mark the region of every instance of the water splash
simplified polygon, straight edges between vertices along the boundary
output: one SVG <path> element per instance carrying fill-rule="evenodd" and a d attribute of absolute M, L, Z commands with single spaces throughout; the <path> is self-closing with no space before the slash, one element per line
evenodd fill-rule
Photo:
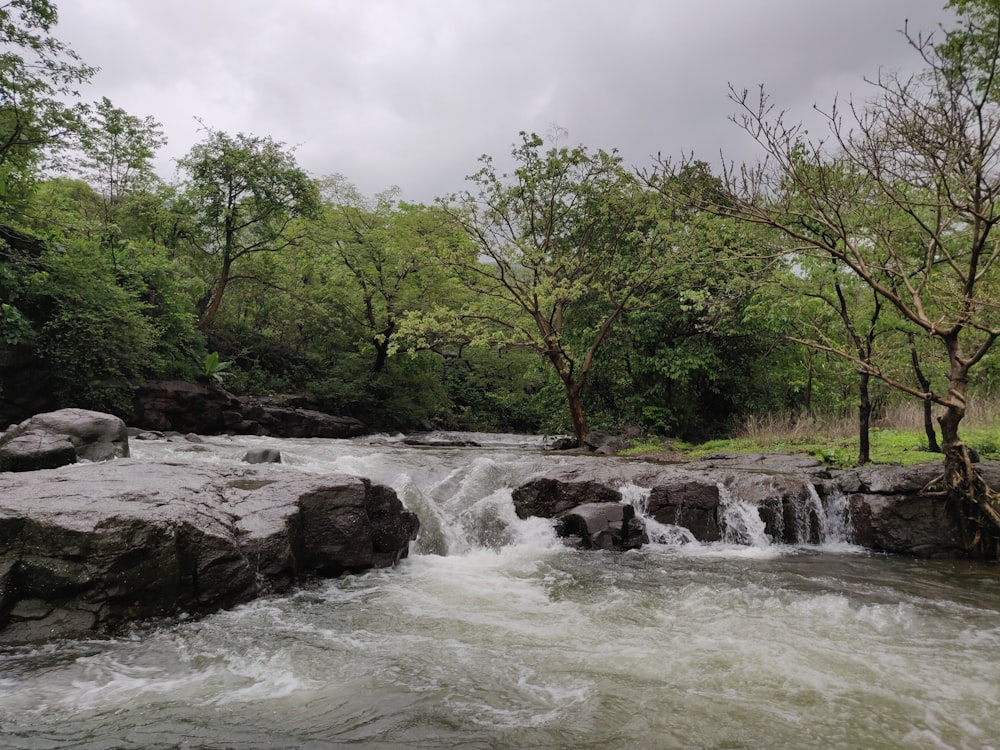
<path fill-rule="evenodd" d="M 738 498 L 730 486 L 720 482 L 717 485 L 719 493 L 719 518 L 724 543 L 737 544 L 753 547 L 769 547 L 773 540 L 766 532 L 765 524 L 760 516 L 757 506 Z"/>
<path fill-rule="evenodd" d="M 621 494 L 623 504 L 631 505 L 634 509 L 637 517 L 642 521 L 646 537 L 649 543 L 664 545 L 698 544 L 697 540 L 691 531 L 681 526 L 661 523 L 648 514 L 648 502 L 651 492 L 651 488 L 642 487 L 632 483 L 625 483 L 618 488 Z"/>
<path fill-rule="evenodd" d="M 853 541 L 853 528 L 847 496 L 837 487 L 833 488 L 825 506 L 824 512 L 819 516 L 821 532 L 821 544 L 828 545 L 851 545 Z"/>

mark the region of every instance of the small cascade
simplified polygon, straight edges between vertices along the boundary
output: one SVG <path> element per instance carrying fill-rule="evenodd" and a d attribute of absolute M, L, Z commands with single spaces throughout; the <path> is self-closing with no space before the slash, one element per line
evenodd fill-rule
<path fill-rule="evenodd" d="M 735 497 L 730 487 L 720 482 L 717 486 L 719 491 L 719 519 L 722 530 L 723 542 L 731 544 L 738 544 L 756 547 L 765 547 L 770 546 L 772 541 L 765 529 L 765 522 L 761 519 L 757 506 Z"/>
<path fill-rule="evenodd" d="M 537 462 L 535 458 L 498 453 L 494 456 L 481 456 L 455 466 L 444 475 L 420 489 L 412 482 L 396 487 L 406 507 L 417 513 L 422 525 L 413 549 L 416 553 L 446 556 L 467 554 L 482 549 L 496 550 L 518 544 L 546 545 L 547 540 L 538 538 L 533 524 L 517 517 L 511 498 L 512 488 L 523 482 Z M 550 532 L 548 541 L 554 539 Z"/>
<path fill-rule="evenodd" d="M 622 497 L 622 503 L 633 506 L 637 518 L 641 520 L 648 542 L 656 544 L 675 545 L 698 543 L 692 532 L 682 526 L 661 523 L 648 514 L 648 501 L 652 488 L 644 488 L 629 482 L 618 487 Z"/>
<path fill-rule="evenodd" d="M 822 544 L 851 544 L 853 537 L 853 533 L 847 496 L 838 488 L 834 488 L 828 500 L 824 510 L 819 516 Z M 812 491 L 816 492 L 815 488 L 810 485 Z"/>

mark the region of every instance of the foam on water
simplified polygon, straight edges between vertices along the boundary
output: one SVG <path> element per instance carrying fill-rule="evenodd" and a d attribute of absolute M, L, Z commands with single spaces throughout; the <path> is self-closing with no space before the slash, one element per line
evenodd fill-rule
<path fill-rule="evenodd" d="M 995 572 L 864 554 L 831 554 L 848 536 L 836 524 L 847 515 L 844 498 L 803 497 L 801 508 L 819 519 L 821 545 L 771 545 L 755 508 L 728 493 L 723 510 L 727 541 L 713 545 L 686 539 L 682 529 L 644 519 L 655 543 L 625 554 L 566 549 L 546 519 L 517 519 L 510 490 L 553 464 L 602 460 L 546 455 L 530 444 L 521 452 L 506 438 L 494 449 L 409 449 L 395 440 L 343 441 L 212 438 L 211 454 L 177 452 L 179 443 L 135 441 L 135 455 L 237 464 L 247 447 L 278 447 L 290 466 L 315 473 L 347 471 L 388 483 L 421 518 L 422 530 L 411 556 L 394 569 L 309 584 L 285 596 L 268 598 L 200 620 L 137 631 L 134 637 L 102 642 L 76 642 L 0 652 L 0 731 L 11 748 L 108 747 L 314 747 L 447 748 L 756 747 L 835 750 L 910 746 L 988 749 L 1000 732 L 1000 587 Z M 644 515 L 649 488 L 625 484 L 622 497 Z"/>

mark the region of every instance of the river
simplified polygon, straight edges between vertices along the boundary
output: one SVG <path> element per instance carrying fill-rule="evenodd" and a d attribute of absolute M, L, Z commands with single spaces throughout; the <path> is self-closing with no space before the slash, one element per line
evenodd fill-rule
<path fill-rule="evenodd" d="M 595 748 L 823 748 L 1000 748 L 1000 572 L 995 566 L 886 557 L 851 545 L 848 538 L 828 538 L 823 545 L 777 546 L 755 537 L 738 544 L 665 543 L 622 554 L 570 550 L 555 539 L 548 521 L 516 519 L 510 489 L 559 462 L 608 460 L 543 453 L 541 438 L 472 435 L 482 448 L 416 448 L 391 437 L 348 440 L 281 440 L 251 437 L 209 438 L 204 446 L 161 440 L 131 442 L 136 458 L 237 463 L 248 447 L 278 447 L 285 462 L 310 473 L 347 472 L 389 484 L 421 519 L 422 531 L 409 557 L 396 568 L 325 581 L 194 621 L 148 624 L 119 639 L 64 642 L 0 650 L 0 743 L 6 748 Z"/>

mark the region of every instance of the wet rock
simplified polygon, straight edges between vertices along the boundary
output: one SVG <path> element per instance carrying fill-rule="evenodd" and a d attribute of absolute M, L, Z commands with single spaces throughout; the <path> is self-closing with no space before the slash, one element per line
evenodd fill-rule
<path fill-rule="evenodd" d="M 159 381 L 146 384 L 136 391 L 133 422 L 140 428 L 151 430 L 187 432 L 205 435 L 229 433 L 266 435 L 288 438 L 348 438 L 365 434 L 367 430 L 364 424 L 354 418 L 332 415 L 313 409 L 290 405 L 304 403 L 303 399 L 292 399 L 289 405 L 272 398 L 237 397 L 219 387 L 178 381 Z"/>
<path fill-rule="evenodd" d="M 533 480 L 513 491 L 513 500 L 516 513 L 521 518 L 536 517 L 553 518 L 575 507 L 590 503 L 620 503 L 622 499 L 620 491 L 599 481 L 588 479 L 575 480 L 569 477 L 563 476 L 557 478 L 544 477 Z"/>
<path fill-rule="evenodd" d="M 618 451 L 627 448 L 627 440 L 621 436 L 613 435 L 603 431 L 594 430 L 588 433 L 584 436 L 583 443 L 583 447 L 602 455 L 615 455 Z"/>
<path fill-rule="evenodd" d="M 101 461 L 129 456 L 127 428 L 121 419 L 109 414 L 81 409 L 70 408 L 36 415 L 7 430 L 0 439 L 0 471 L 25 471 L 62 466 L 79 460 Z"/>
<path fill-rule="evenodd" d="M 0 474 L 0 644 L 112 633 L 138 619 L 209 612 L 276 591 L 313 576 L 332 576 L 390 565 L 405 555 L 419 525 L 415 515 L 405 510 L 392 490 L 344 475 L 306 476 L 276 464 L 229 469 L 206 465 L 186 466 L 125 460 L 20 474 Z"/>
<path fill-rule="evenodd" d="M 687 528 L 699 542 L 719 542 L 725 535 L 726 502 L 738 502 L 756 513 L 769 540 L 788 543 L 815 543 L 824 541 L 823 534 L 842 520 L 846 496 L 846 513 L 853 525 L 853 542 L 878 551 L 926 557 L 967 557 L 959 520 L 934 483 L 943 474 L 940 462 L 907 467 L 872 466 L 846 471 L 832 471 L 808 457 L 759 455 L 738 457 L 721 455 L 682 465 L 666 466 L 641 462 L 597 462 L 589 469 L 558 467 L 524 484 L 512 492 L 518 517 L 534 516 L 557 519 L 567 534 L 579 532 L 579 528 L 560 519 L 570 513 L 580 515 L 579 505 L 619 503 L 626 483 L 648 488 L 647 515 L 659 523 Z M 1000 462 L 984 461 L 976 467 L 991 486 L 1000 487 Z M 603 548 L 599 539 L 590 546 Z"/>
<path fill-rule="evenodd" d="M 579 538 L 581 547 L 585 549 L 618 550 L 637 549 L 645 542 L 644 528 L 641 521 L 635 517 L 635 510 L 631 505 L 612 502 L 601 502 L 577 506 L 562 514 L 559 518 L 560 535 Z"/>
<path fill-rule="evenodd" d="M 700 541 L 713 542 L 721 540 L 722 536 L 718 517 L 719 491 L 717 484 L 706 477 L 687 477 L 682 476 L 675 478 L 665 477 L 652 488 L 647 505 L 649 515 L 661 524 L 670 524 L 687 528 Z"/>
<path fill-rule="evenodd" d="M 404 438 L 402 442 L 407 445 L 417 447 L 447 448 L 448 447 L 479 447 L 478 443 L 472 440 L 448 436 L 435 433 L 431 433 L 426 435 L 412 435 Z"/>
<path fill-rule="evenodd" d="M 872 549 L 929 558 L 952 558 L 967 556 L 958 520 L 946 501 L 940 497 L 917 494 L 901 495 L 886 495 L 860 493 L 848 496 L 848 505 L 855 543 Z"/>
<path fill-rule="evenodd" d="M 252 464 L 273 463 L 281 463 L 281 454 L 279 450 L 271 448 L 257 448 L 246 451 L 241 461 Z"/>

